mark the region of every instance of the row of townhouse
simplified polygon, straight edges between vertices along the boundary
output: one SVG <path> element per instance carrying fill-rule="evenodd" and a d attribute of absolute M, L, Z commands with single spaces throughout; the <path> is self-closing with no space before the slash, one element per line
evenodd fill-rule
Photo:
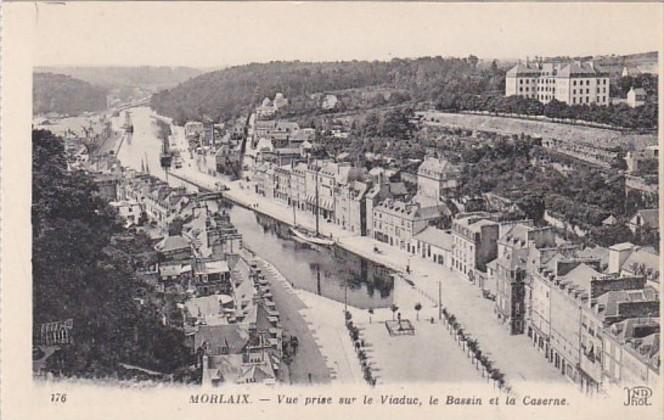
<path fill-rule="evenodd" d="M 449 227 L 453 213 L 446 204 L 448 198 L 455 195 L 458 184 L 459 167 L 451 164 L 446 160 L 438 157 L 429 156 L 419 165 L 416 176 L 417 193 L 411 198 L 404 184 L 392 182 L 379 176 L 370 190 L 366 195 L 367 235 L 377 240 L 399 248 L 411 254 L 430 258 L 442 264 L 451 264 L 451 258 L 446 257 L 448 242 L 446 237 L 449 233 L 438 227 Z"/>
<path fill-rule="evenodd" d="M 659 341 L 659 296 L 657 290 L 647 285 L 644 276 L 627 276 L 617 273 L 606 274 L 601 272 L 596 261 L 565 257 L 555 259 L 555 265 L 543 266 L 530 273 L 526 286 L 525 300 L 527 308 L 527 333 L 533 344 L 559 371 L 571 381 L 578 383 L 585 392 L 596 392 L 604 385 L 630 382 L 651 384 L 657 381 L 659 368 L 658 349 L 646 346 L 639 348 L 640 360 L 638 367 L 622 363 L 622 353 L 640 346 L 635 340 L 644 338 L 654 334 L 649 340 Z M 644 318 L 652 319 L 658 325 L 642 336 L 632 336 L 622 340 L 615 335 L 621 328 L 618 323 L 641 322 Z M 640 377 L 636 382 L 631 381 L 636 377 Z M 636 374 L 635 368 L 641 372 Z"/>
<path fill-rule="evenodd" d="M 495 298 L 495 314 L 510 334 L 527 334 L 536 349 L 565 376 L 589 393 L 611 385 L 628 383 L 653 384 L 658 381 L 659 359 L 659 257 L 654 250 L 629 243 L 617 244 L 608 249 L 599 247 L 583 249 L 576 245 L 558 243 L 552 227 L 535 227 L 531 221 L 498 222 L 495 214 L 476 212 L 456 215 L 450 231 L 429 226 L 413 237 L 414 248 L 410 252 L 438 263 L 467 277 Z"/>
<path fill-rule="evenodd" d="M 388 198 L 373 208 L 372 223 L 373 238 L 377 240 L 398 248 L 412 254 L 416 254 L 417 244 L 416 236 L 430 226 L 439 223 L 444 217 L 444 207 L 436 205 L 430 206 L 424 206 L 416 202 L 408 202 L 392 198 Z"/>
<path fill-rule="evenodd" d="M 290 206 L 312 213 L 318 212 L 323 219 L 359 235 L 371 237 L 415 254 L 417 247 L 416 235 L 431 225 L 449 225 L 452 213 L 445 203 L 445 198 L 456 190 L 459 168 L 442 159 L 428 156 L 420 166 L 417 177 L 418 189 L 417 194 L 411 198 L 405 185 L 400 182 L 394 182 L 382 171 L 373 170 L 368 174 L 346 162 L 335 162 L 327 160 L 319 160 L 279 165 L 263 162 L 255 165 L 253 178 L 256 193 Z"/>
<path fill-rule="evenodd" d="M 162 230 L 166 230 L 170 222 L 186 207 L 192 202 L 190 196 L 184 187 L 172 188 L 165 182 L 153 176 L 148 174 L 129 171 L 117 186 L 117 199 L 126 203 L 132 210 L 137 203 L 142 213 L 157 224 Z"/>
<path fill-rule="evenodd" d="M 313 161 L 307 164 L 303 162 L 280 166 L 266 163 L 258 165 L 254 168 L 253 180 L 255 184 L 255 192 L 281 203 L 313 214 L 317 212 L 322 219 L 339 225 L 343 228 L 357 234 L 364 235 L 366 231 L 366 218 L 365 196 L 371 184 L 363 170 L 353 167 L 348 163 L 340 163 L 329 161 Z"/>
<path fill-rule="evenodd" d="M 652 384 L 657 381 L 659 364 L 657 341 L 659 332 L 659 287 L 658 256 L 649 250 L 627 243 L 610 247 L 605 263 L 601 249 L 593 253 L 574 245 L 557 243 L 552 227 L 537 228 L 525 220 L 503 226 L 487 217 L 476 221 L 463 215 L 455 222 L 451 237 L 452 268 L 463 273 L 464 264 L 478 266 L 495 252 L 495 258 L 486 264 L 487 282 L 479 285 L 495 292 L 495 314 L 511 334 L 527 334 L 536 349 L 565 376 L 587 392 L 595 392 L 605 384 L 634 383 Z"/>
<path fill-rule="evenodd" d="M 252 139 L 252 148 L 257 150 L 255 158 L 257 162 L 270 162 L 277 165 L 283 165 L 298 162 L 307 157 L 313 147 L 312 143 L 315 137 L 315 130 L 312 128 L 300 128 L 298 123 L 284 120 L 262 120 L 258 119 L 253 121 L 251 125 Z"/>

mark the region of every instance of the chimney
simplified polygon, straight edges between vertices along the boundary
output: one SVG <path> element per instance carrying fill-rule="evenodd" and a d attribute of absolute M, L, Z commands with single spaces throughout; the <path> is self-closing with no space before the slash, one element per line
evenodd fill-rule
<path fill-rule="evenodd" d="M 628 242 L 626 243 L 618 244 L 614 245 L 609 248 L 609 252 L 608 273 L 619 273 L 624 263 L 629 256 L 634 250 L 635 246 Z"/>

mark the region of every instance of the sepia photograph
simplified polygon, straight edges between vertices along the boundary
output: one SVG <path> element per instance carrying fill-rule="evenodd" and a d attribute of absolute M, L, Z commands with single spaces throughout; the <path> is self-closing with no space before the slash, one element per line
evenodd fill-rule
<path fill-rule="evenodd" d="M 29 418 L 108 418 L 125 393 L 168 394 L 164 407 L 143 408 L 148 419 L 165 407 L 217 406 L 216 416 L 225 415 L 221 405 L 255 411 L 288 404 L 303 410 L 332 405 L 363 416 L 374 407 L 400 417 L 481 417 L 601 418 L 661 418 L 659 118 L 664 7 L 658 3 L 554 3 L 118 2 L 8 2 L 3 8 L 3 45 L 24 61 L 2 59 L 3 79 L 14 69 L 22 79 L 2 94 L 3 377 L 14 356 L 26 359 L 17 373 L 37 395 Z M 7 353 L 9 306 L 27 321 L 13 326 L 26 346 Z M 120 393 L 102 406 L 78 406 L 87 394 Z M 19 195 L 26 198 L 21 225 L 5 213 Z M 7 254 L 15 236 L 29 251 L 18 260 Z M 26 285 L 21 304 L 6 295 L 19 283 Z M 26 103 L 22 120 L 9 112 Z M 158 418 L 186 418 L 171 411 Z M 25 176 L 8 174 L 20 165 Z M 20 102 L 7 98 L 19 91 Z"/>

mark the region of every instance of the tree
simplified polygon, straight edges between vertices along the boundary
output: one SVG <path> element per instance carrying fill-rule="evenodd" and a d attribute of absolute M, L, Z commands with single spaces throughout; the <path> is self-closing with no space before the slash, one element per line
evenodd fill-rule
<path fill-rule="evenodd" d="M 517 206 L 525 213 L 526 217 L 534 221 L 538 221 L 542 219 L 544 215 L 545 207 L 544 199 L 542 195 L 537 193 L 529 194 L 516 201 Z"/>
<path fill-rule="evenodd" d="M 380 118 L 376 112 L 370 112 L 367 116 L 364 122 L 363 127 L 363 132 L 364 136 L 369 137 L 374 137 L 379 135 L 379 130 Z"/>
<path fill-rule="evenodd" d="M 168 232 L 169 236 L 177 236 L 182 234 L 182 232 L 184 224 L 184 221 L 180 216 L 176 217 L 169 223 L 168 228 Z"/>
<path fill-rule="evenodd" d="M 472 68 L 476 68 L 479 61 L 478 57 L 475 56 L 471 54 L 471 55 L 468 56 L 468 61 L 472 67 Z"/>
<path fill-rule="evenodd" d="M 395 315 L 399 308 L 398 307 L 396 304 L 392 304 L 390 308 L 393 314 L 393 322 L 395 319 Z"/>
<path fill-rule="evenodd" d="M 626 225 L 622 224 L 616 224 L 612 225 L 596 227 L 591 230 L 591 237 L 594 242 L 603 247 L 609 247 L 618 243 L 625 242 L 630 242 L 634 240 L 632 233 Z"/>
<path fill-rule="evenodd" d="M 495 60 L 492 60 L 490 68 L 490 72 L 495 75 L 499 73 L 498 65 L 497 64 L 497 60 L 493 59 Z"/>
<path fill-rule="evenodd" d="M 59 369 L 66 375 L 88 375 L 107 376 L 118 374 L 118 362 L 126 362 L 163 372 L 170 372 L 190 363 L 189 351 L 184 345 L 184 334 L 161 324 L 160 308 L 151 302 L 139 305 L 134 301 L 136 287 L 135 266 L 141 262 L 139 256 L 153 251 L 148 241 L 123 229 L 117 214 L 99 197 L 97 187 L 84 172 L 69 172 L 66 165 L 63 140 L 46 131 L 36 129 L 33 133 L 33 204 L 32 209 L 33 243 L 33 316 L 35 329 L 42 323 L 70 319 L 74 321 L 74 343 L 63 352 Z"/>
<path fill-rule="evenodd" d="M 406 109 L 396 109 L 388 111 L 383 117 L 382 122 L 380 125 L 380 133 L 382 136 L 402 139 L 410 139 L 413 131 L 415 130 L 411 120 L 413 113 L 412 109 L 408 108 Z"/>
<path fill-rule="evenodd" d="M 419 302 L 415 304 L 414 308 L 416 312 L 416 318 L 419 322 L 419 312 L 422 308 L 421 302 L 420 304 Z"/>

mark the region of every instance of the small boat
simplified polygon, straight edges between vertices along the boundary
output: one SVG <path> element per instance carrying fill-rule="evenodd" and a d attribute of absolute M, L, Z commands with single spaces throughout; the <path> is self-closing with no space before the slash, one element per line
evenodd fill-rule
<path fill-rule="evenodd" d="M 318 245 L 327 246 L 333 245 L 334 241 L 315 235 L 315 233 L 308 230 L 300 226 L 292 227 L 291 226 L 290 230 L 296 238 L 306 242 Z"/>

